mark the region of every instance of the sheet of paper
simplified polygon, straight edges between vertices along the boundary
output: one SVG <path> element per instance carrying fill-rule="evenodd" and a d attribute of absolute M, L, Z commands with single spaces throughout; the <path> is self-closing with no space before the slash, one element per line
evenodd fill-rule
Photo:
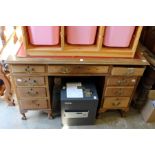
<path fill-rule="evenodd" d="M 67 83 L 66 85 L 67 89 L 66 93 L 67 91 L 67 98 L 83 98 L 83 90 L 78 88 L 78 86 L 79 86 L 83 85 L 79 82 L 77 83 Z"/>

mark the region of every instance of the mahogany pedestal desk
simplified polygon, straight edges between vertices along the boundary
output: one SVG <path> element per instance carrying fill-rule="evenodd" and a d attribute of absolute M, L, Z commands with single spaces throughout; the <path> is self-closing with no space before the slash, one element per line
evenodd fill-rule
<path fill-rule="evenodd" d="M 135 91 L 141 77 L 148 63 L 144 57 L 139 49 L 136 54 L 135 58 L 97 58 L 75 57 L 68 58 L 54 57 L 30 57 L 20 58 L 15 55 L 9 56 L 6 63 L 9 64 L 11 75 L 19 105 L 19 108 L 24 120 L 26 119 L 25 113 L 29 110 L 42 110 L 48 112 L 48 116 L 50 117 L 52 113 L 52 104 L 50 101 L 52 97 L 50 94 L 52 94 L 49 90 L 49 83 L 50 85 L 49 77 L 85 77 L 89 77 L 93 78 L 100 77 L 102 82 L 98 81 L 100 85 L 97 89 L 101 89 L 101 94 L 99 97 L 99 101 L 98 114 L 102 113 L 108 110 L 115 109 L 124 112 L 128 111 Z"/>

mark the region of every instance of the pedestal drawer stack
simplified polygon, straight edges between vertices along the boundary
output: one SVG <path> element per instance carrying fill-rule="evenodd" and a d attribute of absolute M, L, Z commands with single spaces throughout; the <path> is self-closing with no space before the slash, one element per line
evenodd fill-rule
<path fill-rule="evenodd" d="M 13 79 L 13 81 L 19 105 L 20 111 L 23 116 L 22 119 L 26 119 L 25 113 L 29 110 L 42 110 L 46 112 L 47 112 L 49 117 L 51 116 L 51 107 L 49 91 L 48 84 L 48 76 L 46 76 L 46 65 L 28 65 L 24 64 L 26 65 L 11 65 L 11 72 Z"/>
<path fill-rule="evenodd" d="M 128 111 L 130 102 L 132 98 L 134 92 L 136 88 L 140 78 L 141 75 L 142 77 L 144 70 L 144 68 L 138 67 L 123 67 L 113 66 L 111 70 L 111 71 L 110 75 L 106 77 L 103 95 L 102 100 L 101 109 L 100 107 L 100 112 L 103 112 L 109 109 L 119 109 L 123 111 Z"/>

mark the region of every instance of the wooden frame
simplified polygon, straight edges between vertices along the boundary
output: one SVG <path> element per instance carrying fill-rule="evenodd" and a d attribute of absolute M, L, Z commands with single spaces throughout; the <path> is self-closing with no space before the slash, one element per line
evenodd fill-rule
<path fill-rule="evenodd" d="M 65 27 L 63 26 L 61 26 L 60 35 L 60 44 L 56 46 L 34 46 L 30 44 L 26 27 L 24 27 L 22 28 L 23 34 L 23 40 L 27 56 L 52 56 L 63 57 L 61 56 L 68 57 L 76 56 L 83 57 L 116 57 L 129 58 L 133 58 L 135 54 L 136 50 L 139 40 L 142 29 L 142 26 L 137 26 L 135 30 L 134 34 L 129 47 L 127 48 L 112 48 L 103 46 L 103 44 L 105 28 L 104 26 L 98 26 L 98 30 L 97 34 L 96 43 L 95 45 L 80 45 L 70 45 L 66 43 L 65 38 Z"/>
<path fill-rule="evenodd" d="M 29 41 L 29 37 L 27 32 L 27 28 L 26 27 L 22 27 L 23 39 L 23 40 L 25 47 L 25 48 L 28 53 L 38 52 L 37 53 L 43 52 L 47 53 L 45 52 L 59 51 L 63 50 L 64 42 L 63 35 L 64 37 L 63 32 L 64 34 L 64 29 L 65 28 L 61 27 L 60 32 L 60 43 L 58 45 L 50 46 L 40 46 L 32 45 Z"/>
<path fill-rule="evenodd" d="M 95 44 L 91 45 L 74 45 L 68 44 L 66 40 L 66 36 L 65 32 L 66 32 L 64 28 L 64 51 L 71 52 L 77 52 L 81 51 L 79 52 L 83 51 L 83 52 L 87 51 L 91 51 L 96 52 L 94 51 L 99 51 L 101 47 L 101 41 L 103 40 L 99 39 L 103 37 L 103 29 L 104 31 L 103 27 L 99 26 L 97 27 L 97 31 L 95 39 Z"/>
<path fill-rule="evenodd" d="M 120 57 L 118 56 L 123 57 L 132 57 L 130 58 L 134 57 L 138 44 L 142 29 L 142 26 L 137 26 L 134 32 L 134 34 L 130 43 L 129 47 L 125 48 L 115 48 L 107 47 L 103 46 L 101 50 L 102 53 L 103 51 L 105 56 L 116 57 Z M 103 37 L 104 39 L 104 36 Z"/>

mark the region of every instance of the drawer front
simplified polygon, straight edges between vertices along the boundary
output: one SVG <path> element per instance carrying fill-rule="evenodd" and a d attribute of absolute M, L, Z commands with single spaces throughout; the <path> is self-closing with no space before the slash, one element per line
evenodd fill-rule
<path fill-rule="evenodd" d="M 125 67 L 113 67 L 111 73 L 111 75 L 116 75 L 131 76 L 139 76 L 143 75 L 144 69 L 145 68 L 139 68 Z"/>
<path fill-rule="evenodd" d="M 17 86 L 41 86 L 45 85 L 45 78 L 43 77 L 15 77 L 15 81 Z"/>
<path fill-rule="evenodd" d="M 45 66 L 41 65 L 12 65 L 12 72 L 15 73 L 29 73 L 27 74 L 36 73 L 41 73 L 45 72 Z"/>
<path fill-rule="evenodd" d="M 105 96 L 129 96 L 129 98 L 132 94 L 134 87 L 107 87 L 105 91 Z"/>
<path fill-rule="evenodd" d="M 53 65 L 55 66 L 51 65 L 49 66 L 48 67 L 48 71 L 49 73 L 58 74 L 94 74 L 92 73 L 97 74 L 101 74 L 108 73 L 108 71 L 109 67 L 107 66 L 94 66 L 88 65 L 90 66 L 86 65 L 72 65 L 74 66 L 68 65 L 61 66 Z"/>
<path fill-rule="evenodd" d="M 107 85 L 110 86 L 134 86 L 136 84 L 137 78 L 135 77 L 109 77 L 107 80 Z"/>
<path fill-rule="evenodd" d="M 30 109 L 47 109 L 48 107 L 48 101 L 46 100 L 21 100 L 19 101 L 20 105 L 21 108 L 26 110 L 27 108 L 27 110 Z"/>
<path fill-rule="evenodd" d="M 38 97 L 39 98 L 48 96 L 46 94 L 46 88 L 25 88 L 27 87 L 23 88 L 25 87 L 19 88 L 18 86 L 17 91 L 20 98 L 24 98 L 31 97 L 29 98 L 34 97 Z"/>
<path fill-rule="evenodd" d="M 128 107 L 128 106 L 130 99 L 131 98 L 125 97 L 107 97 L 104 99 L 103 108 L 105 108 L 109 109 L 107 108 L 111 109 L 124 108 Z"/>

